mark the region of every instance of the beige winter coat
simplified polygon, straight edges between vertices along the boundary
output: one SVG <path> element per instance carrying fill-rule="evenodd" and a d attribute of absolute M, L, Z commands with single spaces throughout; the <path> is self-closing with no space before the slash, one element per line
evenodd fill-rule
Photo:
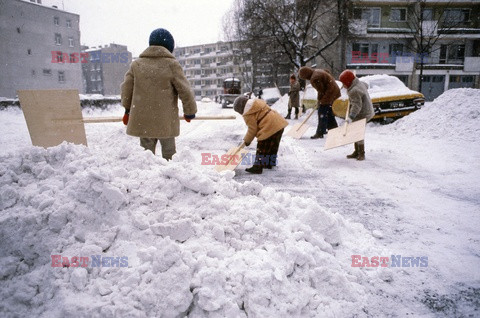
<path fill-rule="evenodd" d="M 374 115 L 374 111 L 371 99 L 368 92 L 368 85 L 357 78 L 355 78 L 352 83 L 350 87 L 346 90 L 349 98 L 350 104 L 349 116 L 353 121 L 359 120 L 365 118 L 368 122 Z"/>
<path fill-rule="evenodd" d="M 277 112 L 268 106 L 265 101 L 258 99 L 248 100 L 243 113 L 243 118 L 248 127 L 248 130 L 244 138 L 245 144 L 250 144 L 255 137 L 260 141 L 268 138 L 287 126 L 288 126 L 288 122 Z"/>
<path fill-rule="evenodd" d="M 166 48 L 159 46 L 149 46 L 131 65 L 129 70 L 125 75 L 124 81 L 121 86 L 121 94 L 122 104 L 130 113 L 126 134 L 139 137 L 162 138 L 177 137 L 180 133 L 180 129 L 178 105 L 178 97 L 183 101 L 183 114 L 192 115 L 197 112 L 197 107 L 193 93 L 180 65 L 174 57 Z"/>

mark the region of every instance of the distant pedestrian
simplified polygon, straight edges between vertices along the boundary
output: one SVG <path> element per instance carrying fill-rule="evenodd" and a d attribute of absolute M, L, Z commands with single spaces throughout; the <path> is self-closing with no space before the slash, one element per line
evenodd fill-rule
<path fill-rule="evenodd" d="M 261 99 L 263 94 L 263 91 L 261 87 L 260 86 L 258 93 L 258 98 Z"/>
<path fill-rule="evenodd" d="M 295 75 L 293 73 L 290 77 L 290 89 L 288 93 L 289 98 L 288 107 L 288 113 L 285 119 L 291 119 L 291 114 L 292 108 L 295 108 L 295 119 L 298 119 L 299 107 L 299 99 L 300 85 L 297 80 Z"/>
<path fill-rule="evenodd" d="M 121 97 L 125 112 L 123 121 L 127 128 L 127 135 L 139 137 L 141 146 L 155 154 L 156 145 L 159 140 L 161 145 L 163 158 L 170 160 L 176 152 L 175 139 L 180 133 L 180 125 L 178 115 L 178 98 L 182 99 L 184 117 L 187 122 L 194 118 L 197 111 L 195 97 L 179 63 L 172 54 L 174 47 L 174 40 L 169 31 L 161 28 L 153 31 L 150 36 L 148 48 L 141 54 L 139 59 L 132 62 L 121 86 Z"/>
<path fill-rule="evenodd" d="M 368 123 L 374 116 L 374 111 L 371 99 L 367 90 L 368 89 L 368 85 L 357 78 L 351 70 L 345 70 L 340 75 L 339 79 L 347 89 L 347 92 L 349 99 L 350 106 L 347 121 L 357 121 L 365 118 Z M 353 153 L 346 157 L 350 159 L 365 160 L 365 142 L 362 140 L 354 144 L 355 149 Z"/>
<path fill-rule="evenodd" d="M 317 91 L 317 95 L 318 123 L 316 133 L 311 138 L 313 139 L 324 138 L 324 134 L 326 134 L 328 129 L 332 129 L 338 127 L 335 117 L 332 110 L 332 105 L 335 100 L 341 96 L 339 88 L 333 76 L 328 71 L 320 69 L 314 69 L 310 67 L 302 67 L 299 71 L 299 77 L 305 80 L 309 80 L 311 84 Z"/>
<path fill-rule="evenodd" d="M 258 139 L 255 161 L 252 167 L 246 169 L 247 172 L 255 174 L 262 174 L 263 168 L 272 169 L 277 163 L 277 157 L 279 146 L 285 126 L 288 126 L 288 122 L 278 113 L 269 107 L 265 101 L 260 99 L 250 99 L 246 96 L 236 97 L 234 104 L 234 110 L 243 116 L 244 120 L 248 127 L 247 133 L 244 138 L 244 142 L 248 147 L 255 137 Z"/>

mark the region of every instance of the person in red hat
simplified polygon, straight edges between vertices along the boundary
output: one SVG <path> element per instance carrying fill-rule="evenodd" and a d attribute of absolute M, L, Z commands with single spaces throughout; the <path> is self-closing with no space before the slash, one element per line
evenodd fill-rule
<path fill-rule="evenodd" d="M 350 106 L 348 117 L 346 120 L 350 122 L 360 120 L 364 118 L 368 121 L 374 116 L 374 111 L 371 99 L 368 92 L 368 85 L 357 78 L 353 72 L 349 70 L 345 70 L 340 75 L 339 79 L 345 87 L 349 98 Z M 354 143 L 355 151 L 346 157 L 350 159 L 365 160 L 365 145 L 364 140 Z"/>

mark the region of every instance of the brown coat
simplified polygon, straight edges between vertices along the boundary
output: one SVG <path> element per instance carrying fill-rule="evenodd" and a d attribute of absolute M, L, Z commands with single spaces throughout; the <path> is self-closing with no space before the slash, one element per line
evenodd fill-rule
<path fill-rule="evenodd" d="M 300 100 L 299 96 L 300 88 L 300 84 L 296 81 L 292 84 L 291 82 L 290 87 L 290 89 L 288 93 L 289 95 L 289 105 L 291 109 L 291 107 L 298 108 L 299 106 Z"/>
<path fill-rule="evenodd" d="M 194 95 L 179 63 L 166 48 L 159 46 L 150 46 L 141 54 L 140 58 L 132 63 L 129 70 L 125 75 L 124 81 L 121 86 L 121 93 L 122 104 L 130 113 L 126 134 L 139 137 L 160 138 L 177 137 L 180 133 L 178 98 L 182 99 L 184 115 L 193 115 L 198 111 Z"/>
<path fill-rule="evenodd" d="M 243 115 L 244 120 L 248 127 L 248 130 L 244 138 L 245 143 L 250 144 L 255 137 L 260 141 L 268 138 L 287 126 L 288 126 L 288 122 L 278 113 L 267 105 L 265 101 L 258 99 L 254 99 L 246 105 Z"/>
<path fill-rule="evenodd" d="M 326 71 L 319 69 L 313 69 L 309 67 L 302 67 L 299 71 L 299 77 L 306 80 L 310 80 L 312 86 L 317 90 L 318 94 L 317 98 L 320 105 L 332 105 L 335 100 L 341 96 L 340 90 L 334 78 L 331 74 Z"/>

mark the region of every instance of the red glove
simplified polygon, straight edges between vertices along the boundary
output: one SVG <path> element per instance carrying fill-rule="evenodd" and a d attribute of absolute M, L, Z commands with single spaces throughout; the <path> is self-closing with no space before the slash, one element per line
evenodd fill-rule
<path fill-rule="evenodd" d="M 125 126 L 126 125 L 128 124 L 129 116 L 129 111 L 125 111 L 125 113 L 122 120 Z"/>

